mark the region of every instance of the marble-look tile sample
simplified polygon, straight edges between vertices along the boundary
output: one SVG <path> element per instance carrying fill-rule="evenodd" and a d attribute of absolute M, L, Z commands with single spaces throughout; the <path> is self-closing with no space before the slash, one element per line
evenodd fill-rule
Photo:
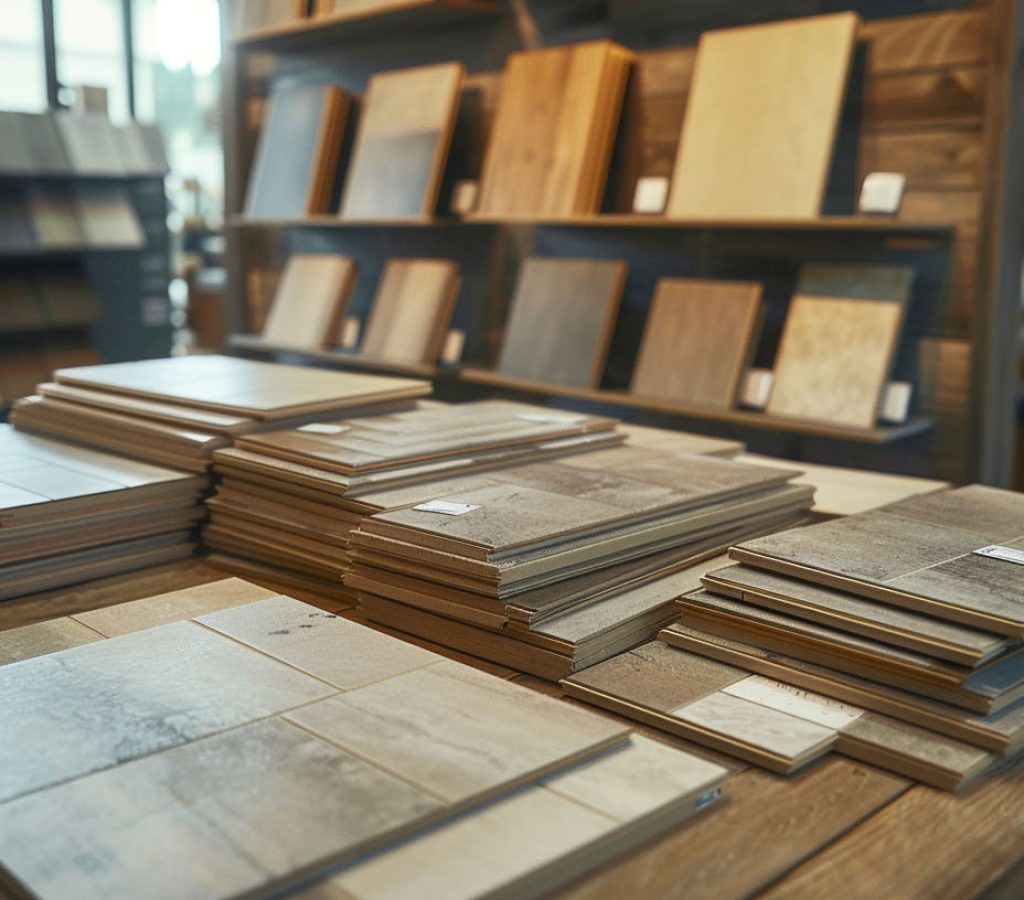
<path fill-rule="evenodd" d="M 0 666 L 94 642 L 102 639 L 102 635 L 71 618 L 66 617 L 49 621 L 36 623 L 0 632 Z"/>

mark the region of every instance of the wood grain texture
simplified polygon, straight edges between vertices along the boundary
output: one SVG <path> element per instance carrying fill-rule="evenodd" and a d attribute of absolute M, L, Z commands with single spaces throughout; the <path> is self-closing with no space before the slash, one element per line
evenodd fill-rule
<path fill-rule="evenodd" d="M 608 40 L 511 54 L 506 65 L 498 108 L 485 158 L 477 214 L 481 216 L 566 216 L 599 212 L 631 58 L 629 52 Z"/>
<path fill-rule="evenodd" d="M 660 279 L 657 285 L 631 383 L 631 393 L 676 400 L 683 403 L 728 408 L 734 405 L 741 378 L 755 350 L 761 316 L 762 286 L 758 284 L 688 279 Z"/>
<path fill-rule="evenodd" d="M 73 186 L 76 213 L 82 233 L 88 246 L 98 248 L 110 247 L 125 248 L 138 248 L 145 244 L 145 235 L 130 196 L 123 188 L 96 183 L 78 183 Z"/>
<path fill-rule="evenodd" d="M 34 185 L 27 194 L 27 208 L 35 236 L 40 246 L 50 248 L 72 248 L 84 245 L 85 238 L 76 213 L 76 208 L 72 192 L 66 186 L 56 185 Z"/>
<path fill-rule="evenodd" d="M 263 339 L 271 345 L 294 348 L 329 349 L 337 343 L 340 326 L 355 286 L 357 267 L 354 260 L 344 256 L 309 254 L 292 254 L 286 264 L 262 333 Z"/>
<path fill-rule="evenodd" d="M 820 213 L 859 20 L 856 14 L 847 13 L 705 33 L 701 38 L 667 209 L 667 216 L 701 218 L 814 218 Z"/>
<path fill-rule="evenodd" d="M 436 362 L 441 352 L 461 286 L 458 266 L 454 261 L 435 259 L 392 259 L 387 262 L 380 280 L 360 347 L 360 354 L 372 358 L 402 363 L 431 364 Z"/>
<path fill-rule="evenodd" d="M 523 263 L 504 332 L 502 348 L 497 367 L 502 374 L 583 387 L 599 387 L 626 276 L 625 262 L 578 259 L 554 259 L 530 258 Z"/>
<path fill-rule="evenodd" d="M 342 218 L 366 220 L 429 219 L 434 213 L 454 128 L 465 71 L 461 62 L 436 65 L 375 74 L 371 78 L 364 100 L 340 211 Z"/>

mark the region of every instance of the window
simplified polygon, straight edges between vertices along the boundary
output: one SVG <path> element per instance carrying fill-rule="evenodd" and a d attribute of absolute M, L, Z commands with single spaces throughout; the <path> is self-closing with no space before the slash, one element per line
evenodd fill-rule
<path fill-rule="evenodd" d="M 123 14 L 121 0 L 54 0 L 54 22 L 58 80 L 65 86 L 89 85 L 106 88 L 108 92 L 108 111 L 110 119 L 116 123 L 123 123 L 129 119 L 127 77 L 125 65 Z"/>
<path fill-rule="evenodd" d="M 47 105 L 46 81 L 44 60 L 41 5 L 37 2 L 27 2 L 23 0 L 0 0 L 0 21 L 4 22 L 0 33 L 0 109 L 36 112 L 43 111 Z"/>

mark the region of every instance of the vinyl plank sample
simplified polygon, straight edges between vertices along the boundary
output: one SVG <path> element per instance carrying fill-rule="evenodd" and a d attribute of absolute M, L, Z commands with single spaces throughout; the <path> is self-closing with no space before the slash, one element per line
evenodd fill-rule
<path fill-rule="evenodd" d="M 674 278 L 659 279 L 648 316 L 631 387 L 631 393 L 701 406 L 730 408 L 734 405 L 742 376 L 754 352 L 760 326 L 762 289 L 761 284 Z"/>
<path fill-rule="evenodd" d="M 103 635 L 81 623 L 69 618 L 40 622 L 4 631 L 0 636 L 0 666 L 67 649 L 103 639 Z"/>
<path fill-rule="evenodd" d="M 337 167 L 349 101 L 348 95 L 337 85 L 318 83 L 278 85 L 271 96 L 255 153 L 245 205 L 246 215 L 253 218 L 292 218 L 327 213 Z"/>
<path fill-rule="evenodd" d="M 820 214 L 860 19 L 854 12 L 702 33 L 666 213 L 669 217 L 694 218 L 773 219 L 814 218 Z"/>
<path fill-rule="evenodd" d="M 497 368 L 504 375 L 580 387 L 599 387 L 625 281 L 626 266 L 625 262 L 580 259 L 531 258 L 523 262 L 504 332 L 502 348 Z"/>
<path fill-rule="evenodd" d="M 376 74 L 371 77 L 365 97 L 339 215 L 347 219 L 429 219 L 434 213 L 454 128 L 465 70 L 461 63 L 445 63 Z"/>
<path fill-rule="evenodd" d="M 56 185 L 35 185 L 29 190 L 27 198 L 27 209 L 36 238 L 41 247 L 52 248 L 76 248 L 85 245 L 85 237 L 78 219 L 74 197 L 68 187 Z"/>
<path fill-rule="evenodd" d="M 485 217 L 553 217 L 592 214 L 599 211 L 631 59 L 629 51 L 607 40 L 511 54 L 507 60 L 498 107 L 484 161 L 477 215 Z"/>
<path fill-rule="evenodd" d="M 337 343 L 339 329 L 355 285 L 357 266 L 351 258 L 343 256 L 311 254 L 293 254 L 289 258 L 277 288 L 271 308 L 262 332 L 262 338 L 272 346 L 327 350 Z"/>
<path fill-rule="evenodd" d="M 440 355 L 461 284 L 457 264 L 449 260 L 431 259 L 392 259 L 387 262 L 376 293 L 360 349 L 360 354 L 367 357 L 400 363 L 433 364 Z"/>
<path fill-rule="evenodd" d="M 913 271 L 905 267 L 877 266 L 808 266 L 791 301 L 774 367 L 774 385 L 766 410 L 771 414 L 829 422 L 850 427 L 870 428 L 876 424 L 880 402 L 894 363 Z"/>
<path fill-rule="evenodd" d="M 74 191 L 76 210 L 80 225 L 87 245 L 98 248 L 109 247 L 142 247 L 146 241 L 145 235 L 130 196 L 124 189 L 100 184 L 75 184 Z"/>
<path fill-rule="evenodd" d="M 304 16 L 307 3 L 303 0 L 241 0 L 232 6 L 232 25 L 235 35 L 290 23 Z"/>

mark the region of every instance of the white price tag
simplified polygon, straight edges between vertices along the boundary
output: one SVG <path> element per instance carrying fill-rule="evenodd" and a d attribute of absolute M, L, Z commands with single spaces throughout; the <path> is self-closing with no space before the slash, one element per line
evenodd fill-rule
<path fill-rule="evenodd" d="M 440 358 L 443 363 L 449 365 L 456 365 L 461 361 L 466 339 L 466 333 L 458 329 L 452 329 L 447 334 Z"/>
<path fill-rule="evenodd" d="M 765 409 L 770 398 L 774 382 L 774 376 L 772 370 L 755 368 L 746 373 L 740 393 L 740 403 L 744 406 L 755 409 Z"/>
<path fill-rule="evenodd" d="M 337 425 L 326 423 L 309 423 L 298 428 L 297 430 L 308 433 L 324 435 L 337 435 L 349 430 L 348 426 Z"/>
<path fill-rule="evenodd" d="M 866 176 L 863 183 L 858 206 L 861 213 L 869 213 L 895 215 L 899 211 L 906 183 L 906 177 L 901 173 L 873 172 Z"/>
<path fill-rule="evenodd" d="M 562 425 L 566 426 L 579 424 L 585 421 L 585 417 L 577 415 L 564 415 L 536 413 L 538 414 L 520 414 L 518 418 L 525 421 L 541 424 Z"/>
<path fill-rule="evenodd" d="M 991 545 L 972 551 L 977 555 L 993 558 L 1020 565 L 1024 565 L 1024 550 L 998 545 Z"/>
<path fill-rule="evenodd" d="M 451 502 L 440 500 L 434 500 L 413 507 L 414 510 L 452 516 L 460 516 L 479 508 L 478 505 Z"/>
<path fill-rule="evenodd" d="M 339 344 L 344 349 L 351 349 L 355 348 L 359 341 L 361 326 L 360 320 L 357 317 L 346 317 L 342 325 Z"/>
<path fill-rule="evenodd" d="M 667 202 L 669 190 L 669 178 L 661 176 L 647 176 L 637 179 L 633 203 L 633 211 L 637 213 L 654 214 L 659 214 L 664 212 Z"/>

